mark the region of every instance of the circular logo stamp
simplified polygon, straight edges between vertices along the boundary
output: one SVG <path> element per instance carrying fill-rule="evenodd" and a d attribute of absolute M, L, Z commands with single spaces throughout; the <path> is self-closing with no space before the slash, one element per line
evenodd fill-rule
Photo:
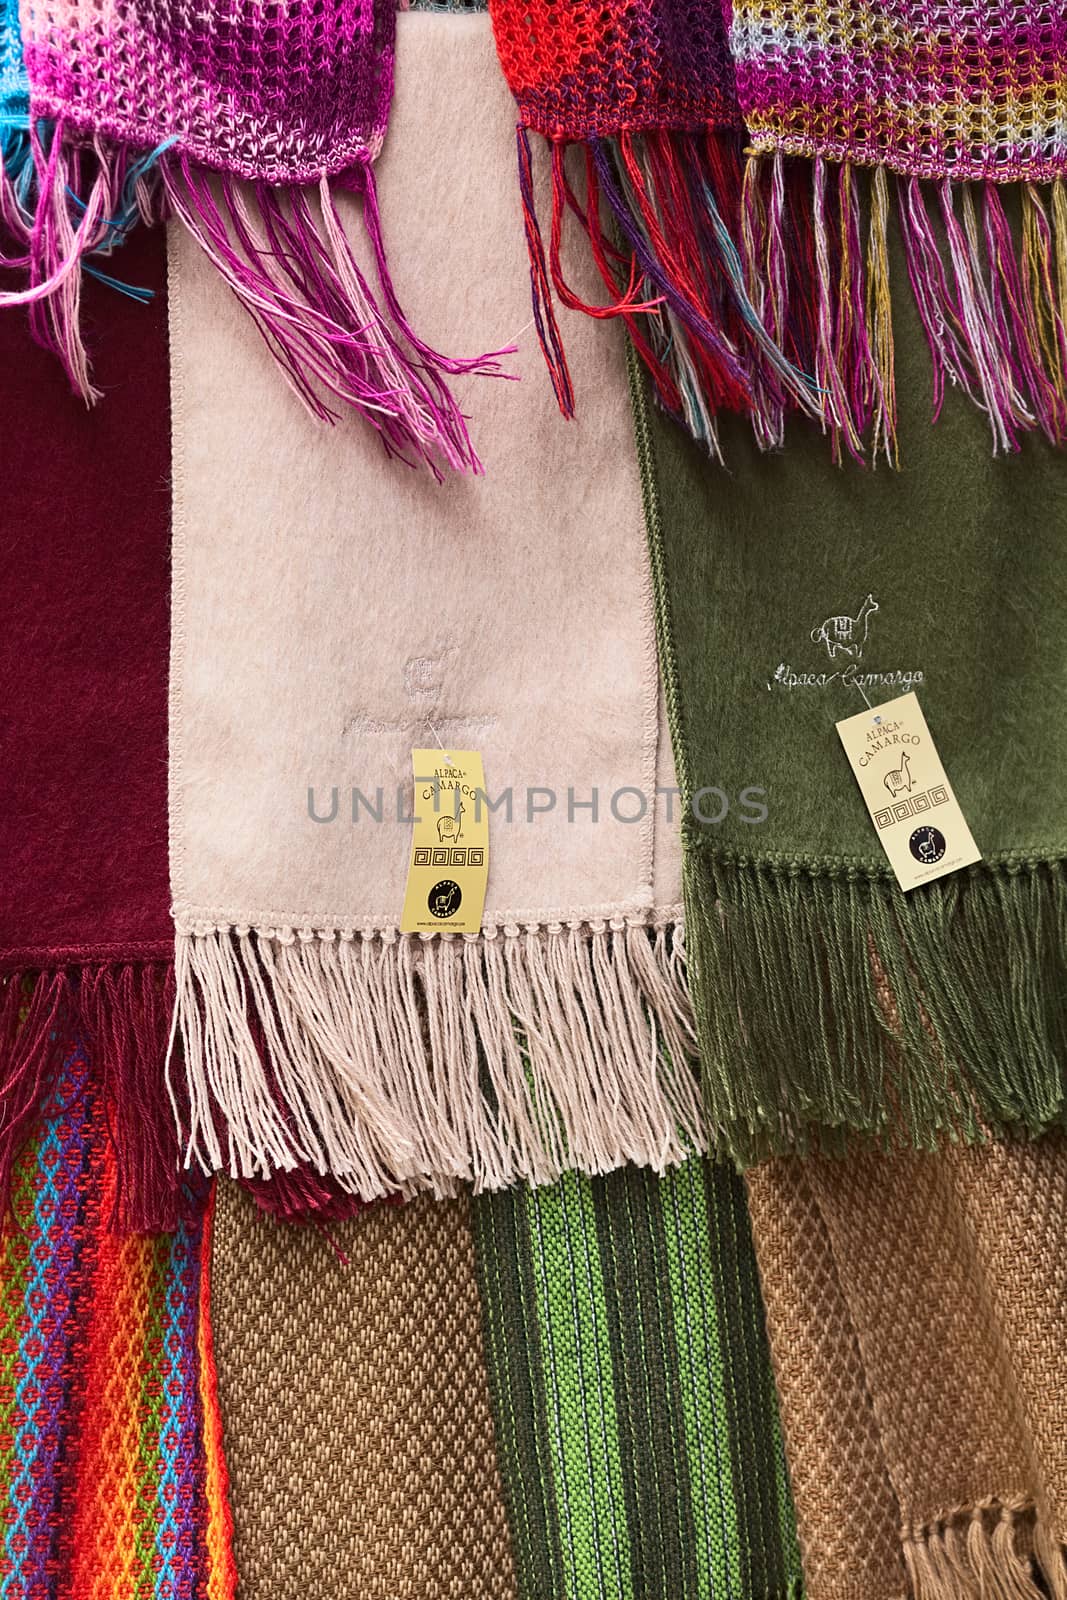
<path fill-rule="evenodd" d="M 913 830 L 909 840 L 909 849 L 915 859 L 924 865 L 934 865 L 943 858 L 946 848 L 946 839 L 938 828 L 928 825 Z"/>
<path fill-rule="evenodd" d="M 462 894 L 459 885 L 452 880 L 446 879 L 437 882 L 429 892 L 427 900 L 428 909 L 433 916 L 442 919 L 446 919 L 456 914 L 461 906 Z"/>

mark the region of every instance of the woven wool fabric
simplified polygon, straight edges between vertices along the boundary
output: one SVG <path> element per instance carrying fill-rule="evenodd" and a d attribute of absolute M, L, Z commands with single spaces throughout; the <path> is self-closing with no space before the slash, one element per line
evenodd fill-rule
<path fill-rule="evenodd" d="M 483 434 L 493 471 L 484 482 L 438 485 L 385 461 L 361 431 L 317 433 L 280 389 L 264 384 L 265 354 L 184 231 L 171 232 L 175 491 L 174 616 L 170 717 L 171 863 L 184 1063 L 174 1065 L 188 1159 L 235 1173 L 273 1172 L 305 1159 L 367 1199 L 405 1183 L 447 1191 L 457 1179 L 492 1188 L 519 1178 L 548 1182 L 569 1166 L 602 1172 L 631 1159 L 662 1168 L 703 1143 L 678 911 L 679 857 L 667 737 L 659 709 L 652 599 L 623 353 L 579 326 L 589 402 L 583 422 L 559 440 L 550 399 L 537 384 L 505 384 Z M 494 68 L 488 18 L 406 13 L 399 28 L 399 89 L 380 186 L 425 323 L 446 333 L 460 318 L 493 337 L 528 323 L 525 275 L 508 242 L 510 107 Z M 412 749 L 478 748 L 491 802 L 488 882 L 481 933 L 446 937 L 397 933 L 411 853 Z M 462 137 L 470 178 L 457 185 L 452 151 Z M 519 368 L 537 359 L 528 326 Z M 436 224 L 428 228 L 414 196 L 423 195 Z"/>
<path fill-rule="evenodd" d="M 362 1222 L 322 1235 L 267 1225 L 235 1186 L 220 1180 L 215 1227 L 213 1311 L 242 1600 L 491 1600 L 517 1600 L 514 1569 L 493 1440 L 466 1200 L 379 1209 Z"/>
<path fill-rule="evenodd" d="M 103 347 L 100 375 L 109 391 L 109 406 L 91 414 L 68 393 L 56 365 L 31 341 L 22 315 L 0 318 L 0 345 L 6 377 L 1 397 L 5 537 L 0 677 L 5 685 L 0 726 L 5 757 L 0 772 L 0 1067 L 0 1198 L 5 1195 L 13 1158 L 45 1100 L 56 1063 L 52 1040 L 61 1011 L 99 1042 L 99 1069 L 116 1090 L 116 1138 L 130 1153 L 122 1168 L 122 1209 L 135 1226 L 172 1225 L 175 1219 L 177 1148 L 171 1134 L 162 1070 L 168 1029 L 167 974 L 172 968 L 166 857 L 166 717 L 169 592 L 169 409 L 163 250 L 160 236 L 146 236 L 130 245 L 126 268 L 156 298 L 146 306 L 93 283 L 86 296 L 86 320 Z M 163 1172 L 152 1148 L 162 1140 Z"/>
<path fill-rule="evenodd" d="M 1038 429 L 1059 443 L 1067 433 L 1067 203 L 1062 182 L 1067 160 L 1067 31 L 1060 8 L 1043 0 L 974 0 L 962 6 L 936 0 L 846 0 L 841 6 L 813 8 L 798 1 L 725 0 L 722 7 L 679 0 L 633 5 L 492 2 L 501 63 L 521 112 L 519 166 L 538 324 L 560 406 L 569 415 L 575 402 L 551 301 L 574 304 L 560 252 L 568 212 L 585 228 L 608 295 L 593 314 L 626 316 L 663 402 L 717 456 L 721 412 L 746 411 L 763 448 L 780 447 L 791 410 L 809 411 L 831 437 L 834 457 L 898 456 L 898 407 L 890 287 L 890 212 L 906 243 L 907 263 L 894 274 L 913 291 L 932 357 L 935 415 L 948 385 L 961 387 L 987 415 L 995 452 L 1015 448 L 1024 433 Z M 550 242 L 547 257 L 530 191 L 529 127 L 552 144 L 553 190 Z M 584 147 L 584 195 L 577 201 L 581 161 L 567 173 L 563 159 L 571 142 Z M 605 241 L 600 210 L 612 216 L 620 249 Z M 1005 207 L 1001 187 L 1010 181 L 1020 189 Z M 936 192 L 924 191 L 919 177 L 939 180 Z M 732 134 L 743 118 L 747 139 Z M 889 174 L 903 176 L 894 195 Z"/>
<path fill-rule="evenodd" d="M 810 1600 L 896 1600 L 903 1596 L 964 1600 L 981 1593 L 1036 1597 L 1042 1590 L 1030 1569 L 1032 1555 L 1052 1595 L 1067 1595 L 1067 1451 L 1063 1424 L 1067 1403 L 1062 1357 L 1067 1313 L 1064 1235 L 1067 1221 L 1067 1141 L 1058 1133 L 1028 1144 L 946 1149 L 942 1154 L 775 1160 L 750 1171 L 747 1181 Z"/>
<path fill-rule="evenodd" d="M 110 403 L 91 412 L 69 394 L 54 363 L 32 341 L 21 317 L 0 318 L 0 348 L 7 377 L 0 399 L 5 520 L 0 678 L 7 687 L 0 713 L 0 860 L 0 1189 L 2 1208 L 15 1158 L 48 1099 L 63 1039 L 75 1032 L 89 1041 L 96 1079 L 109 1101 L 108 1125 L 119 1165 L 117 1220 L 139 1231 L 174 1227 L 181 1207 L 179 1156 L 164 1069 L 173 1003 L 173 939 L 167 876 L 167 660 L 169 643 L 170 443 L 163 238 L 147 233 L 129 242 L 123 270 L 153 297 L 145 305 L 94 282 L 86 293 L 86 323 L 102 347 L 101 374 Z M 304 1166 L 256 1188 L 260 1204 L 287 1215 L 352 1209 L 352 1199 Z"/>
<path fill-rule="evenodd" d="M 29 85 L 36 193 L 4 214 L 17 233 L 21 210 L 31 284 L 2 298 L 33 306 L 39 333 L 59 348 L 75 386 L 92 399 L 88 362 L 79 332 L 80 258 L 118 243 L 140 215 L 152 215 L 152 182 L 161 179 L 167 202 L 197 238 L 250 314 L 291 383 L 316 416 L 332 418 L 336 401 L 356 408 L 380 433 L 388 450 L 431 466 L 479 469 L 462 415 L 447 386 L 456 373 L 499 370 L 494 359 L 451 360 L 421 342 L 404 317 L 387 266 L 371 165 L 382 147 L 393 86 L 395 0 L 346 0 L 326 8 L 307 0 L 275 12 L 252 0 L 197 6 L 186 0 L 121 0 L 102 9 L 94 0 L 22 0 L 21 21 Z M 339 220 L 333 189 L 350 189 L 361 197 L 366 249 L 379 285 L 373 289 Z M 236 178 L 248 179 L 254 188 L 238 193 Z"/>
<path fill-rule="evenodd" d="M 683 803 L 687 951 L 709 1122 L 743 1163 L 777 1150 L 841 1147 L 854 1132 L 929 1148 L 946 1129 L 971 1139 L 1005 1127 L 1039 1130 L 1063 1120 L 1067 1050 L 1062 927 L 1067 826 L 1060 775 L 1066 758 L 1061 721 L 1047 714 L 1067 690 L 1067 655 L 1059 626 L 1067 593 L 1067 500 L 1060 460 L 1039 440 L 1018 458 L 990 458 L 977 414 L 958 396 L 935 431 L 924 422 L 922 333 L 913 307 L 898 302 L 898 364 L 910 466 L 900 475 L 831 469 L 816 439 L 797 439 L 777 459 L 755 462 L 751 442 L 737 429 L 735 473 L 718 473 L 683 435 L 650 412 L 643 419 L 663 662 Z M 916 692 L 950 783 L 984 860 L 905 894 L 897 887 L 834 728 L 837 721 L 912 691 Z"/>
<path fill-rule="evenodd" d="M 118 1181 L 99 1094 L 84 1091 L 85 1055 L 78 1048 L 69 1053 L 47 1121 L 17 1165 L 12 1209 L 0 1234 L 0 1593 L 23 1600 L 222 1600 L 235 1593 L 225 1462 L 222 1453 L 209 1313 L 210 1212 L 202 1195 L 194 1219 L 169 1236 L 118 1238 L 109 1227 Z"/>
<path fill-rule="evenodd" d="M 800 1595 L 800 1566 L 743 1188 L 735 1174 L 695 1159 L 662 1178 L 631 1168 L 597 1180 L 569 1175 L 549 1189 L 516 1188 L 474 1202 L 475 1233 L 495 1415 L 523 1600 L 700 1600 L 719 1593 L 739 1600 Z"/>

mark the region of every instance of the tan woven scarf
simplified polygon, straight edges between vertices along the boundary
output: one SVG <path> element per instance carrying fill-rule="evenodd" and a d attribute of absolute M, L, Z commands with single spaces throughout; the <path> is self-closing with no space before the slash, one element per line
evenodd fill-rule
<path fill-rule="evenodd" d="M 1067 1137 L 1056 1133 L 1031 1144 L 947 1150 L 942 1154 L 774 1160 L 750 1171 L 747 1181 L 810 1600 L 1039 1600 L 1035 1565 L 1056 1600 L 1067 1597 L 1067 1361 Z"/>
<path fill-rule="evenodd" d="M 337 1227 L 335 1249 L 320 1232 L 279 1226 L 258 1215 L 252 1202 L 232 1183 L 219 1186 L 214 1241 L 213 1313 L 242 1596 L 256 1600 L 515 1600 L 515 1577 L 493 1436 L 467 1200 L 378 1208 L 362 1220 Z"/>

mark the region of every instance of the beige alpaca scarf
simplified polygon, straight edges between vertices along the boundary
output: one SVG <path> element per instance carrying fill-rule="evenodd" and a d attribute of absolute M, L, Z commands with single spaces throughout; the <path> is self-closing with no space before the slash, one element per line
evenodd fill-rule
<path fill-rule="evenodd" d="M 1055 1600 L 1067 1598 L 1067 1139 L 1055 1132 L 1034 1143 L 947 1149 L 939 1155 L 856 1154 L 846 1160 L 791 1158 L 768 1162 L 746 1176 L 810 1600 L 1039 1600 L 1033 1560 Z"/>
<path fill-rule="evenodd" d="M 520 381 L 478 386 L 486 479 L 435 484 L 384 454 L 365 428 L 318 428 L 276 382 L 268 352 L 185 235 L 170 238 L 175 520 L 171 728 L 171 861 L 180 1043 L 168 1070 L 188 1161 L 250 1175 L 309 1161 L 366 1198 L 405 1184 L 447 1193 L 457 1179 L 492 1188 L 519 1179 L 543 1182 L 570 1168 L 602 1173 L 630 1160 L 662 1169 L 702 1144 L 680 933 L 677 801 L 655 792 L 674 784 L 660 713 L 650 579 L 622 347 L 576 315 L 568 349 L 585 397 L 579 422 L 563 428 L 541 377 L 510 169 L 513 129 L 509 95 L 497 76 L 488 17 L 411 14 L 400 17 L 395 127 L 378 176 L 399 289 L 429 337 L 518 341 Z M 514 801 L 491 815 L 488 888 L 481 932 L 462 937 L 398 933 L 411 845 L 411 750 L 447 744 L 482 752 L 489 799 Z"/>

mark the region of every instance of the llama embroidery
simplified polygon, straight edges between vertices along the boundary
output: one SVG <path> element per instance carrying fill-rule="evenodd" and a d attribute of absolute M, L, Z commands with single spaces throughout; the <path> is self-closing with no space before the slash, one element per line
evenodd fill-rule
<path fill-rule="evenodd" d="M 870 617 L 880 609 L 872 594 L 868 594 L 855 617 L 844 615 L 831 616 L 820 626 L 812 630 L 810 637 L 814 643 L 825 643 L 831 662 L 840 650 L 856 661 L 861 660 L 867 639 Z"/>
<path fill-rule="evenodd" d="M 461 802 L 458 809 L 458 815 L 445 814 L 439 817 L 436 825 L 440 845 L 449 840 L 456 843 L 462 836 L 462 817 L 466 808 Z"/>
<path fill-rule="evenodd" d="M 913 784 L 909 768 L 909 756 L 905 751 L 898 768 L 888 771 L 885 775 L 883 781 L 891 797 L 895 798 L 897 794 L 902 793 L 910 794 Z"/>

